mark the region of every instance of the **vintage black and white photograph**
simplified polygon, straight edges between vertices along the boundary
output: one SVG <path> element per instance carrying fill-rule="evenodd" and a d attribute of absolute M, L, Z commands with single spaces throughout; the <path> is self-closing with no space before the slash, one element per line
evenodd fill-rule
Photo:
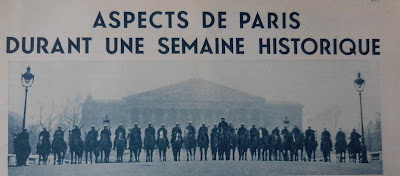
<path fill-rule="evenodd" d="M 208 61 L 170 61 L 164 60 L 130 61 L 126 60 L 112 61 L 49 61 L 22 60 L 9 62 L 8 71 L 9 110 L 8 115 L 8 175 L 16 175 L 203 175 L 374 175 L 383 173 L 379 63 L 375 61 L 244 61 L 234 60 Z"/>

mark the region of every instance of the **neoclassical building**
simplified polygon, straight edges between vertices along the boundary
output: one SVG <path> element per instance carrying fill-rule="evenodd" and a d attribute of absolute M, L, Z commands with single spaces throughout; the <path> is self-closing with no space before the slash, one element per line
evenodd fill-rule
<path fill-rule="evenodd" d="M 193 121 L 194 126 L 199 128 L 203 121 L 210 127 L 215 123 L 219 123 L 221 117 L 225 117 L 227 122 L 231 122 L 238 128 L 242 122 L 248 127 L 255 123 L 257 127 L 261 125 L 271 130 L 276 124 L 282 126 L 286 116 L 291 124 L 298 124 L 301 129 L 302 125 L 302 113 L 303 105 L 297 104 L 282 104 L 271 102 L 267 102 L 264 98 L 256 96 L 221 85 L 201 79 L 191 79 L 177 83 L 134 95 L 128 96 L 120 100 L 114 101 L 95 100 L 89 95 L 83 104 L 82 117 L 82 124 L 84 129 L 89 129 L 92 124 L 98 127 L 103 125 L 106 114 L 110 120 L 113 130 L 120 123 L 124 124 L 128 128 L 132 128 L 134 123 L 138 123 L 140 127 L 145 127 L 148 122 L 152 122 L 157 129 L 163 122 L 167 128 L 172 128 L 177 121 L 182 126 L 186 126 L 188 121 Z"/>

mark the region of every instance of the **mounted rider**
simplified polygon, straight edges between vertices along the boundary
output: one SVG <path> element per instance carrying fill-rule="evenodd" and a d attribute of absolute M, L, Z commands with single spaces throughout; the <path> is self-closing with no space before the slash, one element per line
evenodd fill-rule
<path fill-rule="evenodd" d="M 165 129 L 165 125 L 163 124 L 160 125 L 162 126 L 158 129 L 157 134 L 157 142 L 159 140 L 161 136 L 160 135 L 161 132 L 163 132 L 163 138 L 164 136 L 167 140 L 168 142 L 167 133 L 168 133 L 166 127 Z"/>
<path fill-rule="evenodd" d="M 290 135 L 290 130 L 289 132 L 288 127 L 285 123 L 284 128 L 283 130 L 282 128 L 281 135 L 287 136 L 288 135 Z"/>
<path fill-rule="evenodd" d="M 346 139 L 346 135 L 345 134 L 342 130 L 342 128 L 339 128 L 339 130 L 336 135 L 336 141 L 345 140 Z"/>
<path fill-rule="evenodd" d="M 326 141 L 326 139 L 329 143 L 329 147 L 330 145 L 332 148 L 331 136 L 329 132 L 328 132 L 326 128 L 324 128 L 324 130 L 321 134 L 321 141 Z"/>
<path fill-rule="evenodd" d="M 154 126 L 153 128 L 151 121 L 150 123 L 149 121 L 148 126 L 145 130 L 145 136 L 153 136 L 155 140 L 155 131 Z"/>
<path fill-rule="evenodd" d="M 64 140 L 64 131 L 63 131 L 61 126 L 58 126 L 56 132 L 55 130 L 53 137 L 55 141 L 57 139 Z"/>
<path fill-rule="evenodd" d="M 310 138 L 315 135 L 314 130 L 311 129 L 311 126 L 309 126 L 305 133 L 306 137 L 306 138 Z"/>
<path fill-rule="evenodd" d="M 219 130 L 216 123 L 214 123 L 214 126 L 211 132 L 211 138 L 215 138 L 213 137 L 218 134 L 218 130 Z"/>
<path fill-rule="evenodd" d="M 43 127 L 43 132 L 42 130 L 39 134 L 39 140 L 42 136 L 42 140 L 45 141 L 49 142 L 50 144 L 50 135 L 49 131 L 47 131 L 46 127 Z"/>
<path fill-rule="evenodd" d="M 262 134 L 262 137 L 267 137 L 268 135 L 268 130 L 267 129 L 262 127 L 261 125 L 259 128 L 259 130 L 262 132 L 259 134 Z"/>
<path fill-rule="evenodd" d="M 246 129 L 244 123 L 241 123 L 241 127 L 238 129 L 237 133 L 239 137 L 245 134 Z"/>
<path fill-rule="evenodd" d="M 22 141 L 29 141 L 29 133 L 28 133 L 26 128 L 22 129 L 24 130 L 19 134 L 19 140 Z"/>
<path fill-rule="evenodd" d="M 188 135 L 193 135 L 194 137 L 195 133 L 195 129 L 192 125 L 192 121 L 190 121 L 189 120 L 188 125 L 186 128 L 187 132 L 188 130 Z"/>
<path fill-rule="evenodd" d="M 321 134 L 321 139 L 329 139 L 330 141 L 331 136 L 329 132 L 328 132 L 326 128 L 324 128 L 324 130 Z"/>
<path fill-rule="evenodd" d="M 272 136 L 273 134 L 279 136 L 280 135 L 279 126 L 277 125 L 275 125 L 275 127 L 271 133 Z"/>
<path fill-rule="evenodd" d="M 299 134 L 300 135 L 301 132 L 300 129 L 299 129 L 297 124 L 295 124 L 293 130 L 292 128 L 292 133 L 296 138 Z"/>
<path fill-rule="evenodd" d="M 138 123 L 135 123 L 134 126 L 134 128 L 132 128 L 130 134 L 133 135 L 137 135 L 141 137 L 141 130 L 138 126 Z"/>
<path fill-rule="evenodd" d="M 123 139 L 124 139 L 126 143 L 126 131 L 122 124 L 120 123 L 118 127 L 115 131 L 115 136 L 113 150 L 115 150 L 116 140 L 117 139 L 121 136 L 118 136 L 121 134 Z"/>
<path fill-rule="evenodd" d="M 75 137 L 76 137 L 80 138 L 81 136 L 81 131 L 77 125 L 76 124 L 74 128 L 71 132 L 72 136 Z"/>
<path fill-rule="evenodd" d="M 202 136 L 205 136 L 206 138 L 207 145 L 209 143 L 208 130 L 208 129 L 205 124 L 205 122 L 203 122 L 201 127 L 199 128 L 198 132 L 198 136 L 197 140 L 198 138 L 198 144 L 200 140 L 201 135 Z"/>
<path fill-rule="evenodd" d="M 178 133 L 181 134 L 182 134 L 182 131 L 178 122 L 177 124 L 176 122 L 176 126 L 172 129 L 171 136 L 171 143 L 175 141 L 175 138 Z"/>
<path fill-rule="evenodd" d="M 221 133 L 223 129 L 224 131 L 228 129 L 229 125 L 228 124 L 225 120 L 225 117 L 224 119 L 222 116 L 221 121 L 218 125 L 218 127 L 219 131 L 217 132 Z"/>
<path fill-rule="evenodd" d="M 99 135 L 97 130 L 95 129 L 95 125 L 93 125 L 92 124 L 91 129 L 88 133 L 88 134 L 90 138 L 91 139 L 96 141 L 98 137 L 98 135 Z"/>
<path fill-rule="evenodd" d="M 231 135 L 235 134 L 235 128 L 233 126 L 232 122 L 229 122 L 228 125 L 228 131 L 229 131 Z"/>
<path fill-rule="evenodd" d="M 255 124 L 253 124 L 251 129 L 250 130 L 250 140 L 252 144 L 254 140 L 254 138 L 257 138 L 258 139 L 260 134 L 259 133 L 259 132 L 255 126 Z"/>
<path fill-rule="evenodd" d="M 111 139 L 111 132 L 106 124 L 105 126 L 104 124 L 104 128 L 101 132 L 101 135 L 105 135 L 107 138 L 108 139 L 112 140 Z"/>
<path fill-rule="evenodd" d="M 361 138 L 360 134 L 356 132 L 356 129 L 353 129 L 353 130 L 350 137 L 351 140 L 359 140 Z"/>

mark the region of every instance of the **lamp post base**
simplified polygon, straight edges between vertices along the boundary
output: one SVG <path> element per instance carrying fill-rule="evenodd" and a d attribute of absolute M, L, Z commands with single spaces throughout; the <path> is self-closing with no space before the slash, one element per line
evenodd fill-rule
<path fill-rule="evenodd" d="M 368 163 L 367 154 L 367 146 L 366 145 L 362 145 L 361 148 L 361 153 L 362 151 L 361 155 L 362 154 L 360 163 Z"/>

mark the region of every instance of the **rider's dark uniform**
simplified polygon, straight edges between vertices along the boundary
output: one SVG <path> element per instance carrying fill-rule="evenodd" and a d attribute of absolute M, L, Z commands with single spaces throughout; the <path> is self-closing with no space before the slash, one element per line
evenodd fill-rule
<path fill-rule="evenodd" d="M 94 129 L 92 129 L 92 130 L 88 132 L 89 137 L 94 140 L 97 140 L 98 136 L 98 131 Z"/>
<path fill-rule="evenodd" d="M 141 129 L 140 128 L 136 126 L 136 128 L 135 126 L 132 130 L 131 128 L 131 133 L 132 135 L 136 135 L 141 136 Z"/>
<path fill-rule="evenodd" d="M 300 135 L 301 132 L 299 128 L 298 127 L 294 127 L 292 130 L 293 135 L 296 136 Z"/>
<path fill-rule="evenodd" d="M 216 135 L 218 134 L 218 127 L 214 127 L 212 130 L 210 136 L 211 134 L 211 138 L 212 138 Z"/>
<path fill-rule="evenodd" d="M 180 127 L 175 126 L 172 130 L 171 135 L 171 143 L 174 142 L 175 138 L 175 137 L 178 133 L 181 134 L 182 134 L 182 131 Z"/>
<path fill-rule="evenodd" d="M 125 128 L 124 128 L 120 126 L 115 130 L 115 136 L 114 145 L 113 149 L 115 149 L 116 141 L 117 138 L 119 138 L 119 134 L 121 133 L 122 137 L 125 141 L 126 143 L 126 132 Z"/>
<path fill-rule="evenodd" d="M 282 129 L 281 134 L 284 135 L 289 135 L 290 133 L 288 129 L 287 128 L 283 128 L 285 129 Z"/>
<path fill-rule="evenodd" d="M 218 126 L 219 132 L 219 134 L 222 130 L 226 130 L 229 126 L 227 122 L 223 121 L 221 121 Z"/>
<path fill-rule="evenodd" d="M 360 134 L 356 133 L 358 132 L 353 131 L 351 134 L 350 138 L 353 140 L 353 139 L 358 140 L 361 138 Z"/>
<path fill-rule="evenodd" d="M 258 128 L 252 127 L 250 130 L 250 138 L 251 144 L 253 142 L 254 138 L 259 138 L 259 134 L 260 135 L 258 130 L 256 129 Z"/>
<path fill-rule="evenodd" d="M 79 128 L 75 128 L 71 131 L 72 135 L 72 136 L 79 137 L 80 139 L 81 135 L 81 130 Z"/>
<path fill-rule="evenodd" d="M 195 129 L 192 125 L 188 125 L 186 128 L 187 131 L 188 129 L 188 134 L 191 135 L 195 135 Z"/>
<path fill-rule="evenodd" d="M 145 136 L 152 136 L 155 140 L 155 131 L 154 127 L 150 126 L 146 128 L 145 131 Z"/>
<path fill-rule="evenodd" d="M 198 139 L 197 137 L 199 143 L 199 141 L 201 136 L 205 136 L 206 138 L 207 143 L 209 143 L 208 130 L 209 129 L 205 126 L 203 126 L 199 128 L 198 133 Z"/>
<path fill-rule="evenodd" d="M 240 136 L 244 135 L 244 134 L 246 130 L 246 128 L 242 126 L 242 127 L 239 128 L 237 132 L 238 136 Z"/>
<path fill-rule="evenodd" d="M 274 128 L 272 132 L 271 131 L 271 135 L 274 134 L 279 136 L 280 134 L 280 132 L 278 128 Z"/>
<path fill-rule="evenodd" d="M 64 140 L 64 131 L 63 131 L 60 129 L 59 129 L 55 131 L 53 136 L 54 140 L 59 139 Z"/>
<path fill-rule="evenodd" d="M 263 138 L 268 136 L 268 130 L 265 128 L 261 128 L 261 130 Z"/>
<path fill-rule="evenodd" d="M 332 147 L 331 136 L 329 132 L 327 131 L 323 131 L 321 134 L 321 141 L 323 141 L 327 140 L 329 142 L 329 146 Z"/>
<path fill-rule="evenodd" d="M 39 134 L 39 138 L 41 137 L 44 139 L 42 140 L 49 141 L 50 141 L 50 135 L 49 131 L 41 131 Z"/>
<path fill-rule="evenodd" d="M 345 133 L 343 131 L 339 131 L 338 133 L 337 131 L 336 137 L 336 141 L 337 141 L 341 140 L 346 139 Z"/>
<path fill-rule="evenodd" d="M 104 135 L 109 138 L 111 137 L 111 131 L 108 129 L 104 129 L 101 131 L 101 135 Z"/>
<path fill-rule="evenodd" d="M 28 132 L 24 130 L 25 131 L 22 131 L 19 135 L 19 140 L 24 141 L 29 141 L 29 133 Z"/>
<path fill-rule="evenodd" d="M 306 133 L 306 138 L 308 138 L 312 136 L 313 134 L 314 136 L 314 130 L 310 129 L 307 129 L 305 133 Z"/>

